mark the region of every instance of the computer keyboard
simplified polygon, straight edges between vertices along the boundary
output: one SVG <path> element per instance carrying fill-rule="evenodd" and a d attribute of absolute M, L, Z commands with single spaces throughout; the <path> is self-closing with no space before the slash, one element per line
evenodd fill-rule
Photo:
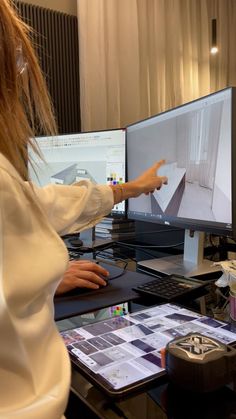
<path fill-rule="evenodd" d="M 133 288 L 137 292 L 144 295 L 149 296 L 153 296 L 166 301 L 172 301 L 177 300 L 198 289 L 202 288 L 206 285 L 204 282 L 197 280 L 179 276 L 177 275 L 171 275 L 164 277 L 157 277 L 153 280 L 146 283 Z"/>

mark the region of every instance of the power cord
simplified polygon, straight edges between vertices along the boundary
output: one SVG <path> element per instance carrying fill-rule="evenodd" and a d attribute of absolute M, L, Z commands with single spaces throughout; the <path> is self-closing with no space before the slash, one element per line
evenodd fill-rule
<path fill-rule="evenodd" d="M 125 247 L 136 248 L 140 249 L 145 248 L 150 249 L 154 248 L 155 249 L 159 249 L 172 248 L 177 247 L 184 244 L 184 241 L 180 242 L 176 244 L 168 245 L 142 245 L 128 244 L 124 242 L 117 241 L 116 244 L 121 245 Z"/>
<path fill-rule="evenodd" d="M 136 264 L 137 262 L 137 260 L 136 259 L 131 257 L 130 255 L 128 258 L 126 254 L 119 251 L 114 246 L 114 250 L 116 255 L 121 256 L 120 258 L 118 257 L 116 257 L 109 252 L 105 250 L 105 251 L 102 250 L 97 253 L 96 255 L 96 257 L 99 253 L 102 258 L 104 254 L 104 258 L 108 257 L 115 261 L 120 261 L 124 262 L 124 256 L 126 260 L 135 262 Z"/>
<path fill-rule="evenodd" d="M 174 232 L 177 231 L 177 232 L 181 231 L 181 229 L 175 228 L 170 228 L 172 229 L 163 230 L 165 229 L 160 230 L 156 230 L 140 232 L 136 232 L 136 236 L 140 236 L 153 234 L 160 233 L 165 233 L 165 234 L 170 232 Z"/>
<path fill-rule="evenodd" d="M 108 281 L 119 278 L 119 277 L 123 276 L 126 271 L 128 265 L 128 261 L 124 261 L 123 259 L 117 258 L 112 258 L 110 259 L 114 261 L 115 262 L 120 261 L 125 264 L 124 265 L 122 269 L 122 272 L 114 276 L 108 278 Z M 95 257 L 97 257 L 97 256 L 104 251 L 101 250 L 96 252 L 95 253 Z"/>
<path fill-rule="evenodd" d="M 124 267 L 123 268 L 123 269 L 121 273 L 116 275 L 112 277 L 109 277 L 108 281 L 116 279 L 124 275 L 126 271 L 128 264 L 128 262 L 126 262 Z"/>

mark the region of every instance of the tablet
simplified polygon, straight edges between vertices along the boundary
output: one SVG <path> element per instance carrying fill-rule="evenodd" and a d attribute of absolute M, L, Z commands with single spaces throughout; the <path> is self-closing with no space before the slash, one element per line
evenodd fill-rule
<path fill-rule="evenodd" d="M 236 342 L 236 334 L 228 324 L 200 314 L 174 304 L 163 304 L 140 311 L 112 318 L 65 331 L 61 333 L 70 355 L 74 367 L 91 382 L 101 388 L 110 397 L 120 397 L 155 384 L 156 380 L 164 382 L 167 378 L 162 357 L 163 350 L 168 342 L 174 338 L 183 336 L 191 332 L 200 333 L 216 339 L 227 345 Z"/>

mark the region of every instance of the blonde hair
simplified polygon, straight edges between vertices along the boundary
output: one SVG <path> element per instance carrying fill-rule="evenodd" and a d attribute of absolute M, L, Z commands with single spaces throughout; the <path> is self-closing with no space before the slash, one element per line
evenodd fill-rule
<path fill-rule="evenodd" d="M 31 44 L 30 37 L 31 30 L 17 15 L 11 0 L 1 0 L 0 3 L 0 152 L 9 160 L 24 179 L 28 179 L 27 170 L 28 157 L 27 148 L 28 143 L 39 154 L 34 139 L 36 132 L 48 135 L 52 135 L 56 134 L 56 125 L 49 96 L 45 82 L 40 69 L 36 55 Z M 19 49 L 26 64 L 26 71 L 19 72 L 17 68 L 17 53 Z"/>

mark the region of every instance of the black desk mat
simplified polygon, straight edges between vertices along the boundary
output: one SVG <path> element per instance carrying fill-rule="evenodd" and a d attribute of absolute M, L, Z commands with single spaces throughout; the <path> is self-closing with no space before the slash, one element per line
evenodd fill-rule
<path fill-rule="evenodd" d="M 56 321 L 75 316 L 91 312 L 114 305 L 140 298 L 140 297 L 132 288 L 141 284 L 143 284 L 151 280 L 153 278 L 148 275 L 126 270 L 119 278 L 108 280 L 108 286 L 95 290 L 78 289 L 62 296 L 55 297 L 54 301 L 55 305 L 55 319 Z M 123 269 L 112 265 L 101 262 L 101 265 L 105 267 L 110 273 L 110 278 L 117 276 L 122 273 Z"/>

